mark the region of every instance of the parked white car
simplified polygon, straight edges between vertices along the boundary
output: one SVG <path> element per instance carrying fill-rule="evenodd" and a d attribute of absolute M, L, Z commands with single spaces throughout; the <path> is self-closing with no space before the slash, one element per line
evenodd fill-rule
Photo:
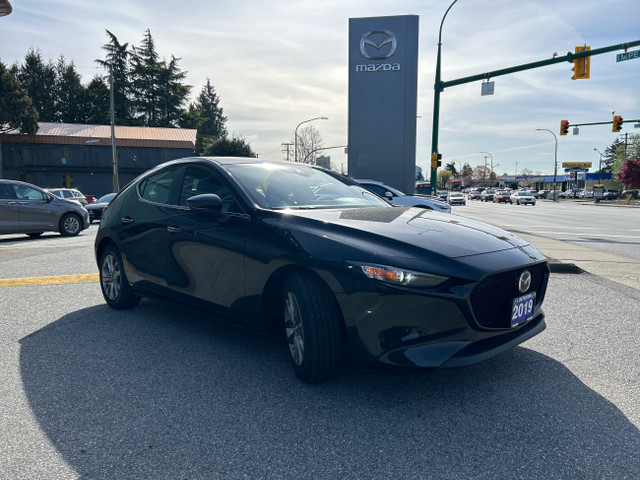
<path fill-rule="evenodd" d="M 510 201 L 511 204 L 515 203 L 518 205 L 522 204 L 525 205 L 535 205 L 536 201 L 535 197 L 528 191 L 516 191 L 511 194 Z"/>
<path fill-rule="evenodd" d="M 451 213 L 451 206 L 436 196 L 417 194 L 406 194 L 382 182 L 368 179 L 354 179 L 365 188 L 385 199 L 394 205 L 402 206 L 421 207 L 445 213 Z"/>

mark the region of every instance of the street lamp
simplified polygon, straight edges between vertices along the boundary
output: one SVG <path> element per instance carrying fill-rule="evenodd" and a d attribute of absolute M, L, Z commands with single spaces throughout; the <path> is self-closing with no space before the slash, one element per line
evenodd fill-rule
<path fill-rule="evenodd" d="M 485 154 L 489 155 L 489 156 L 491 160 L 491 166 L 490 175 L 489 177 L 491 183 L 491 179 L 493 172 L 493 158 L 491 154 L 492 153 L 486 152 L 478 152 L 481 153 Z M 485 162 L 485 169 L 486 167 L 486 161 Z M 486 160 L 486 156 L 485 159 Z"/>
<path fill-rule="evenodd" d="M 535 129 L 538 131 L 546 131 L 550 133 L 554 136 L 555 141 L 554 160 L 554 168 L 553 191 L 553 201 L 557 203 L 557 193 L 556 189 L 557 173 L 557 152 L 558 144 L 556 135 L 550 130 L 546 129 Z"/>
<path fill-rule="evenodd" d="M 598 152 L 600 154 L 599 169 L 598 174 L 599 172 L 599 185 L 601 185 L 602 184 L 601 179 L 601 167 L 603 155 L 602 151 L 601 153 L 597 148 L 594 148 L 594 151 Z M 586 184 L 585 187 L 586 189 Z"/>
<path fill-rule="evenodd" d="M 299 127 L 303 124 L 311 122 L 317 120 L 328 120 L 328 117 L 314 117 L 314 118 L 303 121 L 298 124 L 295 130 L 294 137 L 294 161 L 296 162 L 298 161 L 298 157 L 297 153 L 298 151 L 298 147 L 297 132 Z"/>
<path fill-rule="evenodd" d="M 433 156 L 438 154 L 438 139 L 439 115 L 440 93 L 442 89 L 441 82 L 441 45 L 442 29 L 445 18 L 457 0 L 454 0 L 447 9 L 443 17 L 440 25 L 438 41 L 437 55 L 435 76 L 434 91 L 433 116 L 432 133 L 432 140 L 431 175 L 430 179 L 431 189 L 432 196 L 436 194 L 437 167 L 433 168 Z"/>

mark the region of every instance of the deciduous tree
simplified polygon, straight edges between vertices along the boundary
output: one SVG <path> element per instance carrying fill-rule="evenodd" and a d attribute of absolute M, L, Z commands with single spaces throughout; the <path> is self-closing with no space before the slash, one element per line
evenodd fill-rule
<path fill-rule="evenodd" d="M 625 163 L 618 176 L 619 181 L 623 184 L 630 188 L 640 188 L 640 160 L 628 159 Z"/>

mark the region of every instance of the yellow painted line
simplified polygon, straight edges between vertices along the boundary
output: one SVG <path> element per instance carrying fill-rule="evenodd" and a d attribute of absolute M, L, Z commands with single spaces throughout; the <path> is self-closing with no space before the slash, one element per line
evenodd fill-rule
<path fill-rule="evenodd" d="M 83 274 L 56 276 L 34 277 L 15 278 L 5 279 L 0 279 L 0 288 L 5 287 L 32 286 L 62 284 L 78 283 L 95 282 L 99 281 L 99 274 L 95 273 L 93 274 Z"/>

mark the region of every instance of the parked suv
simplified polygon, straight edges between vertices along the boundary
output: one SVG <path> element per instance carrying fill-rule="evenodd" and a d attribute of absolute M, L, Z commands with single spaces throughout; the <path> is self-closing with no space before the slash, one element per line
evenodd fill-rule
<path fill-rule="evenodd" d="M 47 190 L 58 197 L 70 200 L 74 200 L 78 202 L 83 206 L 88 204 L 88 202 L 84 195 L 77 189 L 67 188 L 48 188 Z"/>
<path fill-rule="evenodd" d="M 58 232 L 64 236 L 74 236 L 90 225 L 88 212 L 76 201 L 68 200 L 58 197 L 39 187 L 24 182 L 0 179 L 0 234 L 12 234 L 23 233 L 33 237 L 39 236 L 46 231 Z"/>

